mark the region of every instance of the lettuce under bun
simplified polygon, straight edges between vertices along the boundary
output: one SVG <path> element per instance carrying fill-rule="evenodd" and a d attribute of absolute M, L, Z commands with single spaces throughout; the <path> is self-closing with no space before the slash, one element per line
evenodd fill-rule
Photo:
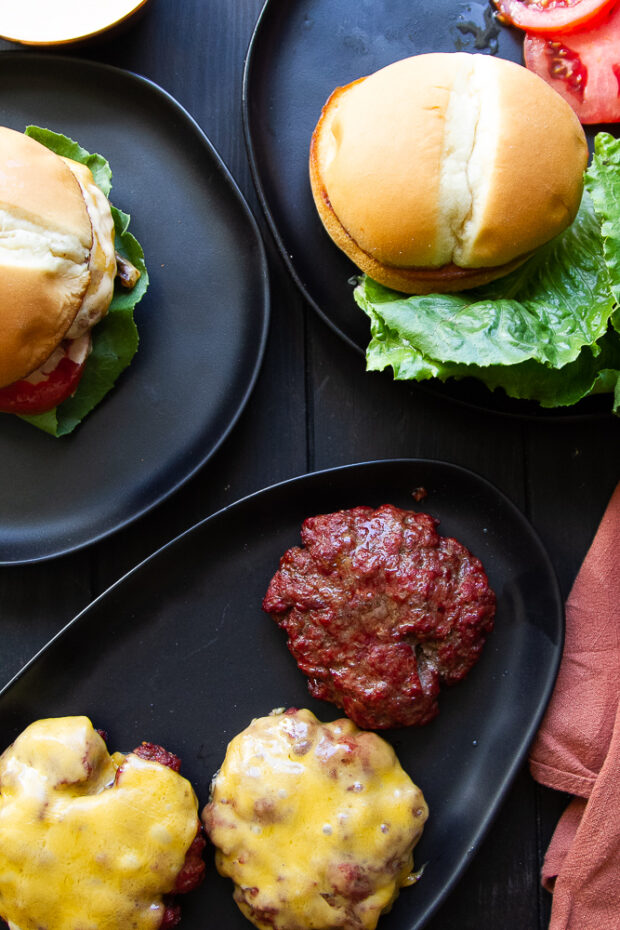
<path fill-rule="evenodd" d="M 620 412 L 620 141 L 605 132 L 597 134 L 592 162 L 585 174 L 585 191 L 577 217 L 571 226 L 538 251 L 516 271 L 482 287 L 458 293 L 409 296 L 381 285 L 367 276 L 360 278 L 354 291 L 355 300 L 370 319 L 371 338 L 366 354 L 368 370 L 392 368 L 396 380 L 423 380 L 474 377 L 491 389 L 502 388 L 509 397 L 532 400 L 547 408 L 571 405 L 592 394 L 612 393 L 612 411 Z"/>

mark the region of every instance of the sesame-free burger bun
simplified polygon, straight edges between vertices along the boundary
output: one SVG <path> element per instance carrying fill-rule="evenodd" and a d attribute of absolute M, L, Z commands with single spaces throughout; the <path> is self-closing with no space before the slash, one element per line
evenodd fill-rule
<path fill-rule="evenodd" d="M 0 388 L 28 375 L 45 361 L 64 337 L 79 312 L 91 278 L 89 263 L 93 240 L 93 229 L 84 196 L 77 178 L 64 160 L 31 138 L 8 128 L 0 128 Z"/>
<path fill-rule="evenodd" d="M 323 225 L 336 244 L 365 272 L 384 285 L 412 294 L 459 290 L 485 283 L 517 267 L 536 249 L 571 224 L 580 204 L 588 152 L 584 131 L 571 107 L 541 79 L 517 64 L 489 56 L 460 53 L 436 53 L 406 58 L 334 91 L 326 103 L 312 137 L 310 157 L 311 190 Z"/>

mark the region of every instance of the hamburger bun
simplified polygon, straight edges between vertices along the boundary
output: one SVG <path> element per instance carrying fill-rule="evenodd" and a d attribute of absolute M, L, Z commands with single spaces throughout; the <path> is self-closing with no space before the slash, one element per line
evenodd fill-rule
<path fill-rule="evenodd" d="M 571 107 L 541 79 L 517 64 L 489 56 L 460 53 L 435 53 L 406 58 L 334 91 L 325 104 L 311 140 L 310 182 L 318 213 L 329 235 L 359 268 L 381 284 L 408 293 L 449 292 L 475 287 L 509 272 L 573 222 L 581 200 L 588 150 L 584 132 Z"/>
<path fill-rule="evenodd" d="M 96 188 L 90 171 L 62 158 L 28 136 L 0 126 L 0 388 L 29 375 L 43 364 L 65 337 L 72 338 L 79 333 L 69 331 L 85 305 L 88 319 L 99 319 L 110 302 L 115 271 L 113 224 L 107 199 Z M 93 313 L 92 301 L 98 306 Z"/>

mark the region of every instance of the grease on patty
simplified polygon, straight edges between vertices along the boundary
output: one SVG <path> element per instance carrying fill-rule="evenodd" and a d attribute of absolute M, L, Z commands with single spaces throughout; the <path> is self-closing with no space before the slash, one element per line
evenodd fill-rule
<path fill-rule="evenodd" d="M 263 930 L 333 930 L 373 930 L 382 912 L 390 908 L 401 887 L 414 883 L 412 852 L 429 813 L 422 794 L 401 767 L 391 746 L 376 734 L 361 731 L 347 718 L 323 725 L 310 711 L 302 708 L 257 719 L 230 742 L 224 762 L 213 783 L 211 800 L 202 814 L 206 830 L 217 849 L 216 868 L 235 882 L 234 898 L 244 915 Z"/>

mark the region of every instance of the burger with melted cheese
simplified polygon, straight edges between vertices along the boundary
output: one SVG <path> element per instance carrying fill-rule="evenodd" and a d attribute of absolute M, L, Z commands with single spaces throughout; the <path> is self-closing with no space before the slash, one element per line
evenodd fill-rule
<path fill-rule="evenodd" d="M 402 888 L 414 884 L 419 876 L 413 872 L 413 850 L 421 836 L 429 811 L 422 793 L 403 770 L 392 747 L 377 734 L 360 730 L 347 717 L 323 725 L 308 709 L 292 709 L 256 719 L 230 742 L 222 766 L 213 780 L 211 798 L 202 815 L 206 830 L 216 849 L 216 867 L 235 884 L 234 899 L 242 912 L 259 930 L 374 930 L 382 913 L 388 912 Z"/>
<path fill-rule="evenodd" d="M 130 754 L 109 753 L 101 733 L 95 730 L 87 716 L 40 719 L 26 728 L 0 757 L 0 916 L 14 930 L 105 930 L 170 930 L 181 918 L 175 896 L 195 888 L 204 878 L 203 852 L 205 840 L 197 812 L 197 799 L 189 782 L 179 774 L 180 759 L 158 746 L 144 742 Z"/>
<path fill-rule="evenodd" d="M 114 296 L 115 281 L 119 279 L 129 290 L 135 287 L 141 272 L 129 261 L 117 255 L 115 240 L 115 220 L 107 197 L 97 184 L 88 165 L 56 153 L 31 136 L 0 126 L 0 411 L 36 416 L 57 407 L 76 392 L 91 350 L 93 328 L 107 313 Z M 72 146 L 92 159 L 67 138 L 46 133 Z"/>
<path fill-rule="evenodd" d="M 453 292 L 475 287 L 507 274 L 572 223 L 579 208 L 588 153 L 584 132 L 572 108 L 541 79 L 514 63 L 489 56 L 460 53 L 435 53 L 406 58 L 334 91 L 326 102 L 312 137 L 310 157 L 311 187 L 318 213 L 329 235 L 360 269 L 385 286 L 407 293 Z"/>

